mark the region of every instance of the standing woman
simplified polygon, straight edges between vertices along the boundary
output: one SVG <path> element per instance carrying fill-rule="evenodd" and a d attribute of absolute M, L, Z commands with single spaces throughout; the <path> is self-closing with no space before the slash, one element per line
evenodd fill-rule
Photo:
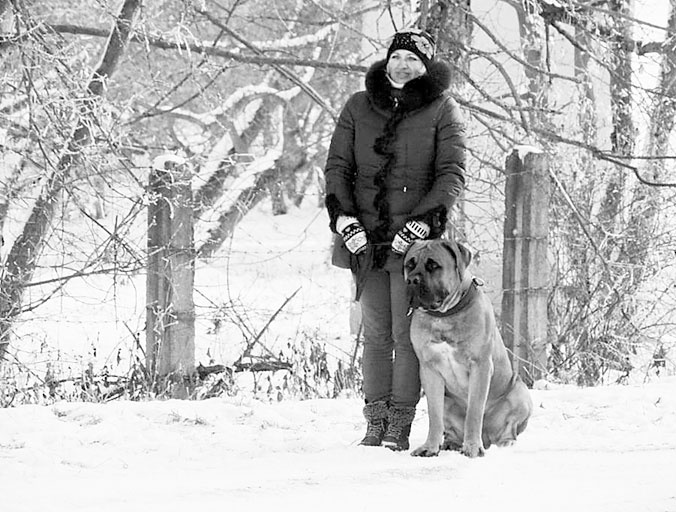
<path fill-rule="evenodd" d="M 420 396 L 419 364 L 409 337 L 408 303 L 403 275 L 403 254 L 415 239 L 440 238 L 445 231 L 447 214 L 464 187 L 465 149 L 464 125 L 457 105 L 447 92 L 451 80 L 448 64 L 435 60 L 435 42 L 429 34 L 418 30 L 405 30 L 395 34 L 385 59 L 372 65 L 366 75 L 365 90 L 352 95 L 342 110 L 331 142 L 325 170 L 327 207 L 332 231 L 337 234 L 332 260 L 335 265 L 352 270 L 357 286 L 357 299 L 361 305 L 364 337 L 363 366 L 364 415 L 367 422 L 367 432 L 360 444 L 370 446 L 385 445 L 395 450 L 408 450 L 410 430 Z"/>

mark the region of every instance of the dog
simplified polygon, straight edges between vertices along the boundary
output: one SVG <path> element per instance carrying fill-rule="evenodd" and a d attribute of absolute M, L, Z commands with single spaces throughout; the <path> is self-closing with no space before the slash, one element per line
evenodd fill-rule
<path fill-rule="evenodd" d="M 473 255 L 466 247 L 451 240 L 427 240 L 414 242 L 409 248 L 404 259 L 404 276 L 412 311 L 411 326 L 411 340 L 420 364 L 420 376 L 428 407 L 429 423 L 428 435 L 424 444 L 411 452 L 415 456 L 436 456 L 441 449 L 457 450 L 469 457 L 483 456 L 487 448 L 493 444 L 500 446 L 510 446 L 525 428 L 532 411 L 532 402 L 527 387 L 514 371 L 497 325 L 493 308 L 489 299 L 480 288 L 481 283 L 467 271 Z"/>

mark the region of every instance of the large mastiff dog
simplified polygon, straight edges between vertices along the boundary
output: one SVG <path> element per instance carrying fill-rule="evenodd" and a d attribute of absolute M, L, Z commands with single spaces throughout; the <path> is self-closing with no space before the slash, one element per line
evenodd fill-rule
<path fill-rule="evenodd" d="M 411 340 L 420 363 L 421 382 L 427 399 L 429 419 L 429 430 L 426 442 L 411 453 L 416 456 L 436 456 L 441 449 L 459 450 L 468 457 L 482 456 L 491 443 L 500 446 L 510 445 L 525 428 L 532 409 L 532 403 L 527 388 L 514 372 L 497 326 L 491 302 L 467 270 L 472 254 L 464 246 L 448 240 L 429 240 L 414 243 L 405 255 L 404 271 L 413 313 L 411 328 Z"/>

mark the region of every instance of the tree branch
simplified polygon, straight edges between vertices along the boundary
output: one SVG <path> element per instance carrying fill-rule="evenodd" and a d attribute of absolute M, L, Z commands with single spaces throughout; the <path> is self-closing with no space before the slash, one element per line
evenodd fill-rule
<path fill-rule="evenodd" d="M 321 96 L 317 91 L 308 84 L 304 83 L 302 79 L 295 73 L 279 64 L 272 64 L 271 66 L 282 75 L 289 79 L 303 90 L 312 99 L 328 113 L 330 114 L 334 121 L 338 119 L 338 114 Z M 252 51 L 258 55 L 263 55 L 262 51 L 257 48 L 229 27 L 221 22 L 207 11 L 198 9 L 197 12 L 205 16 L 208 20 Z"/>
<path fill-rule="evenodd" d="M 659 182 L 648 180 L 642 177 L 640 173 L 640 169 L 621 160 L 631 158 L 631 156 L 618 155 L 601 150 L 597 147 L 575 139 L 564 137 L 555 132 L 537 127 L 531 127 L 533 132 L 551 141 L 568 145 L 587 150 L 597 159 L 607 161 L 625 169 L 631 170 L 639 181 L 645 185 L 657 187 L 672 187 L 676 188 L 676 182 Z M 512 124 L 515 122 L 510 118 L 474 104 L 457 96 L 455 100 L 462 106 L 476 115 L 483 115 L 490 118 Z"/>
<path fill-rule="evenodd" d="M 208 43 L 197 43 L 179 42 L 158 36 L 131 34 L 130 43 L 146 45 L 164 50 L 186 50 L 194 53 L 228 58 L 238 62 L 263 65 L 282 65 L 332 69 L 347 72 L 365 72 L 367 67 L 355 64 L 335 63 L 310 59 L 278 58 L 267 57 L 262 54 L 248 56 L 235 51 L 228 50 Z M 66 33 L 76 35 L 85 35 L 97 37 L 107 37 L 110 33 L 104 29 L 68 24 L 51 24 L 44 27 L 56 33 Z M 11 39 L 0 37 L 0 45 L 4 39 Z"/>
<path fill-rule="evenodd" d="M 493 32 L 474 15 L 469 10 L 465 10 L 465 12 L 475 25 L 482 29 L 482 30 L 500 50 L 504 51 L 508 56 L 526 68 L 550 77 L 564 80 L 576 83 L 580 83 L 577 78 L 558 74 L 535 66 L 531 64 L 509 49 L 504 43 L 497 38 Z"/>

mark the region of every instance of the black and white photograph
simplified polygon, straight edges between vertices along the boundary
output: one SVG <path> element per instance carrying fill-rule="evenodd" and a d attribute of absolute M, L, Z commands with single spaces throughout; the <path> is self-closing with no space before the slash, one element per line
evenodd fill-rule
<path fill-rule="evenodd" d="M 173 512 L 213 510 L 260 512 L 461 510 L 472 512 L 676 512 L 676 0 L 0 0 L 0 510 L 4 512 Z"/>

